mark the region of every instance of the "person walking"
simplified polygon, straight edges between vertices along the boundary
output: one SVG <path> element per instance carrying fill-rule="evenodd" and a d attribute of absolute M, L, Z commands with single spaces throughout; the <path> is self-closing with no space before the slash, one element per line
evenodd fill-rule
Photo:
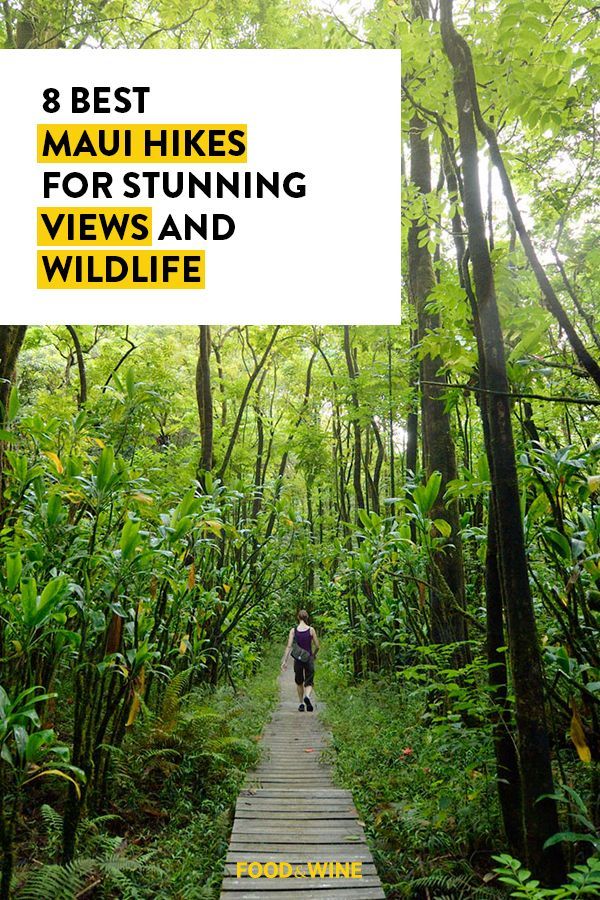
<path fill-rule="evenodd" d="M 298 710 L 312 712 L 314 708 L 311 699 L 314 683 L 314 661 L 320 647 L 316 631 L 309 623 L 309 616 L 307 611 L 303 609 L 298 612 L 298 624 L 290 629 L 288 641 L 281 664 L 282 671 L 287 670 L 290 654 L 294 660 L 294 674 L 299 700 Z"/>

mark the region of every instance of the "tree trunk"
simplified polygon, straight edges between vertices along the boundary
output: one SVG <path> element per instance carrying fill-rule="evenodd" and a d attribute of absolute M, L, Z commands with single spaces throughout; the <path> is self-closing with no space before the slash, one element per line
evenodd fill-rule
<path fill-rule="evenodd" d="M 27 330 L 27 326 L 0 326 L 0 415 L 5 423 L 8 403 L 15 376 L 17 359 Z"/>
<path fill-rule="evenodd" d="M 358 374 L 352 350 L 350 336 L 350 328 L 347 324 L 343 327 L 344 343 L 344 351 L 351 388 L 350 393 L 352 408 L 352 428 L 354 440 L 353 473 L 353 483 L 357 509 L 365 508 L 365 501 L 362 486 L 362 431 L 359 416 L 360 410 L 357 391 L 355 384 Z"/>
<path fill-rule="evenodd" d="M 316 349 L 311 356 L 307 369 L 305 385 L 305 390 L 300 411 L 293 428 L 287 439 L 278 470 L 275 491 L 275 501 L 279 498 L 292 444 L 295 435 L 302 422 L 309 401 L 312 383 L 312 371 L 317 352 Z M 276 519 L 276 511 L 273 506 L 267 525 L 264 538 L 268 539 L 272 535 Z"/>
<path fill-rule="evenodd" d="M 392 367 L 392 342 L 389 327 L 388 329 L 387 352 L 387 371 L 388 393 L 388 424 L 389 432 L 388 441 L 389 463 L 389 485 L 391 501 L 390 506 L 390 514 L 395 517 L 396 509 L 394 499 L 396 495 L 395 478 L 395 456 L 394 433 L 394 417 L 393 394 Z"/>
<path fill-rule="evenodd" d="M 372 476 L 369 468 L 367 466 L 368 486 L 369 493 L 371 500 L 371 507 L 375 513 L 380 514 L 381 509 L 380 498 L 380 485 L 381 473 L 385 457 L 385 450 L 384 445 L 379 428 L 374 417 L 371 422 L 371 426 L 377 447 L 377 452 Z"/>
<path fill-rule="evenodd" d="M 511 709 L 508 694 L 508 677 L 505 651 L 501 649 L 505 646 L 502 587 L 499 569 L 496 516 L 493 493 L 490 497 L 487 539 L 486 566 L 486 639 L 490 689 L 493 706 L 492 717 L 498 791 L 504 827 L 510 851 L 520 857 L 525 849 L 523 834 L 521 782 L 516 748 L 510 725 L 511 719 Z"/>
<path fill-rule="evenodd" d="M 201 473 L 211 471 L 213 464 L 213 405 L 210 366 L 211 343 L 210 334 L 210 325 L 200 325 L 199 352 L 196 373 L 196 392 L 200 423 L 201 445 L 201 450 L 199 466 Z"/>
<path fill-rule="evenodd" d="M 455 32 L 452 19 L 452 0 L 440 0 L 442 42 L 454 73 L 453 85 L 458 122 L 464 189 L 464 207 L 475 291 L 479 357 L 483 389 L 487 392 L 483 409 L 486 416 L 487 452 L 498 515 L 496 519 L 502 595 L 506 603 L 523 797 L 523 816 L 528 864 L 537 876 L 552 884 L 561 883 L 565 875 L 564 861 L 558 844 L 544 851 L 544 842 L 559 830 L 555 800 L 540 798 L 553 792 L 549 739 L 546 725 L 542 671 L 528 572 L 521 514 L 502 330 L 500 323 L 492 268 L 485 230 L 478 171 L 479 161 L 472 103 L 463 50 Z"/>
<path fill-rule="evenodd" d="M 222 363 L 221 350 L 222 344 L 215 341 L 213 341 L 212 346 L 217 366 L 217 371 L 219 387 L 219 391 L 221 396 L 221 413 L 220 420 L 221 428 L 224 429 L 227 423 L 227 400 L 225 392 L 225 388 L 224 375 Z"/>
<path fill-rule="evenodd" d="M 265 441 L 263 415 L 260 405 L 260 397 L 261 389 L 265 379 L 266 371 L 263 371 L 256 392 L 254 405 L 257 433 L 257 446 L 254 475 L 252 511 L 251 515 L 254 520 L 258 517 L 262 504 L 264 486 L 263 479 L 263 459 L 265 447 Z"/>
<path fill-rule="evenodd" d="M 456 456 L 449 413 L 445 409 L 444 395 L 447 386 L 445 377 L 438 374 L 442 364 L 441 358 L 427 355 L 420 360 L 421 408 L 424 464 L 427 477 L 437 471 L 443 476 L 439 494 L 431 517 L 444 519 L 451 527 L 451 537 L 435 556 L 430 588 L 431 636 L 433 643 L 445 644 L 466 641 L 467 633 L 465 618 L 460 611 L 465 605 L 465 587 L 458 505 L 455 500 L 444 502 L 444 495 L 448 482 L 457 478 Z M 420 246 L 420 239 L 428 228 L 416 220 L 411 223 L 408 235 L 408 264 L 410 297 L 416 311 L 418 343 L 422 341 L 428 332 L 440 328 L 439 314 L 429 311 L 430 296 L 436 284 L 432 258 L 428 245 Z M 410 133 L 410 178 L 412 183 L 424 197 L 431 192 L 431 164 L 429 142 L 424 133 L 425 123 L 416 113 L 411 120 Z M 421 0 L 413 0 L 413 13 L 415 17 L 424 17 L 428 6 Z M 469 656 L 466 649 L 457 655 L 456 663 L 466 662 Z M 447 585 L 454 600 L 453 605 L 443 583 Z M 441 573 L 443 581 L 436 588 Z"/>
<path fill-rule="evenodd" d="M 503 587 L 499 569 L 496 512 L 492 494 L 490 493 L 485 573 L 486 611 L 486 642 L 490 693 L 494 706 L 492 710 L 492 720 L 497 777 L 497 785 L 504 828 L 511 852 L 520 857 L 525 856 L 522 810 L 521 776 L 516 746 L 511 728 L 512 714 L 512 705 L 508 695 L 508 671 L 505 652 L 498 649 L 506 645 L 504 630 L 503 610 L 506 606 L 502 593 Z M 466 248 L 462 218 L 458 208 L 459 190 L 454 161 L 447 151 L 444 155 L 444 166 L 450 199 L 457 205 L 452 220 L 452 228 L 456 251 L 459 279 L 471 302 L 476 333 L 480 339 L 479 320 L 468 271 L 464 268 L 463 262 L 466 258 Z M 479 396 L 480 409 L 483 427 L 486 431 L 485 446 L 490 444 L 487 428 L 488 416 L 486 409 L 487 395 L 483 391 Z"/>
<path fill-rule="evenodd" d="M 274 327 L 266 348 L 261 358 L 257 361 L 253 370 L 248 380 L 240 405 L 225 454 L 218 473 L 219 478 L 223 478 L 228 467 L 237 439 L 242 420 L 244 415 L 253 385 L 263 368 L 267 360 L 275 341 L 281 326 L 278 325 Z"/>
<path fill-rule="evenodd" d="M 80 341 L 75 327 L 71 325 L 67 325 L 66 327 L 73 340 L 78 369 L 79 379 L 79 390 L 77 399 L 77 403 L 79 410 L 87 401 L 87 381 L 84 357 Z"/>
<path fill-rule="evenodd" d="M 5 326 L 0 326 L 0 427 L 4 427 L 6 423 L 8 405 L 11 391 L 15 380 L 17 359 L 27 330 L 27 326 Z M 4 456 L 4 442 L 0 440 L 0 524 L 3 520 L 5 479 L 4 474 L 5 461 Z"/>

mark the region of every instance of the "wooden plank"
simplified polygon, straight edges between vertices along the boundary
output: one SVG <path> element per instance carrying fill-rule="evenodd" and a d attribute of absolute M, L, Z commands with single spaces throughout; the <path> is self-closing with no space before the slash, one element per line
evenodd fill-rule
<path fill-rule="evenodd" d="M 351 796 L 326 798 L 305 796 L 299 797 L 296 791 L 288 791 L 287 798 L 285 795 L 278 797 L 263 797 L 260 792 L 251 797 L 239 797 L 236 806 L 242 809 L 252 806 L 256 809 L 267 809 L 271 806 L 275 808 L 296 809 L 310 811 L 321 807 L 332 809 L 355 809 Z"/>
<path fill-rule="evenodd" d="M 223 881 L 223 889 L 235 891 L 246 890 L 259 887 L 261 891 L 269 892 L 278 896 L 281 890 L 290 890 L 294 891 L 312 889 L 327 890 L 333 888 L 345 888 L 351 891 L 355 883 L 361 888 L 380 886 L 379 876 L 370 875 L 359 878 L 346 878 L 342 877 L 326 878 L 290 877 L 284 878 L 254 878 L 244 877 L 240 878 L 226 877 Z"/>
<path fill-rule="evenodd" d="M 331 783 L 331 772 L 323 767 L 303 767 L 296 769 L 286 769 L 275 766 L 263 766 L 256 770 L 254 777 L 259 780 L 276 776 L 281 778 L 287 782 L 295 782 L 300 781 L 306 785 L 308 791 L 311 785 L 317 780 L 326 780 L 326 783 Z"/>
<path fill-rule="evenodd" d="M 316 821 L 310 826 L 303 826 L 291 824 L 283 830 L 280 822 L 274 822 L 269 825 L 264 821 L 252 819 L 236 820 L 235 827 L 232 831 L 233 836 L 242 834 L 261 835 L 271 835 L 276 841 L 280 835 L 283 840 L 283 835 L 295 837 L 300 840 L 316 835 L 329 834 L 332 838 L 336 835 L 343 835 L 344 839 L 349 835 L 354 835 L 357 840 L 364 841 L 364 833 L 357 820 L 350 819 L 344 820 L 339 820 L 329 823 L 325 820 Z"/>
<path fill-rule="evenodd" d="M 258 767 L 257 772 L 261 769 L 275 769 L 286 772 L 291 772 L 306 771 L 311 772 L 316 770 L 331 773 L 332 769 L 331 765 L 325 762 L 321 762 L 316 758 L 307 757 L 302 759 L 295 763 L 283 758 L 279 759 L 269 759 L 261 761 Z"/>
<path fill-rule="evenodd" d="M 260 776 L 256 776 L 256 780 L 253 783 L 261 785 L 268 784 L 289 784 L 295 786 L 305 785 L 308 790 L 311 786 L 322 787 L 326 787 L 332 782 L 326 775 L 312 776 L 307 784 L 307 776 L 294 776 L 272 775 L 266 773 Z"/>
<path fill-rule="evenodd" d="M 332 816 L 345 817 L 359 818 L 356 810 L 349 804 L 337 806 L 328 809 L 323 805 L 312 809 L 303 807 L 299 804 L 278 803 L 276 799 L 271 801 L 260 802 L 252 805 L 237 805 L 236 810 L 236 815 L 252 813 L 254 817 L 286 819 L 290 821 L 295 820 L 306 820 L 312 817 L 325 818 Z"/>
<path fill-rule="evenodd" d="M 245 797 L 260 796 L 261 798 L 286 797 L 297 795 L 305 796 L 305 792 L 299 787 L 296 788 L 280 787 L 258 789 L 246 788 L 242 789 L 239 797 Z M 314 789 L 311 787 L 310 794 L 311 798 L 320 799 L 324 797 L 330 799 L 350 799 L 351 795 L 347 790 L 339 788 L 318 788 Z"/>
<path fill-rule="evenodd" d="M 262 848 L 248 851 L 235 849 L 229 849 L 226 859 L 226 863 L 235 863 L 239 861 L 265 861 L 288 862 L 299 865 L 307 863 L 307 857 L 298 858 L 299 851 L 293 848 L 287 848 L 285 852 L 275 852 L 270 849 Z M 353 848 L 347 847 L 338 848 L 336 852 L 335 861 L 361 861 L 365 863 L 373 863 L 372 857 L 368 848 L 359 845 Z M 313 852 L 310 856 L 310 862 L 328 862 L 333 859 L 327 847 L 320 847 L 318 851 Z"/>
<path fill-rule="evenodd" d="M 264 774 L 273 775 L 281 775 L 287 777 L 295 777 L 312 778 L 315 776 L 325 776 L 330 779 L 332 773 L 330 768 L 316 763 L 300 765 L 296 767 L 288 767 L 278 763 L 268 762 L 258 767 L 254 773 L 255 777 L 261 778 Z"/>
<path fill-rule="evenodd" d="M 238 799 L 249 801 L 253 800 L 270 801 L 298 802 L 306 799 L 306 791 L 300 786 L 272 786 L 261 788 L 243 790 Z M 315 803 L 321 803 L 325 804 L 339 802 L 345 802 L 349 805 L 353 805 L 353 801 L 346 791 L 336 792 L 335 789 L 320 788 L 310 792 L 310 796 Z"/>
<path fill-rule="evenodd" d="M 281 821 L 294 822 L 306 822 L 311 819 L 316 821 L 320 820 L 351 819 L 359 820 L 358 813 L 351 807 L 347 807 L 329 810 L 323 809 L 295 812 L 289 807 L 274 806 L 269 808 L 247 807 L 238 807 L 236 811 L 236 817 L 269 820 L 279 820 L 280 827 L 286 827 L 281 825 Z"/>
<path fill-rule="evenodd" d="M 276 842 L 269 843 L 269 852 L 289 854 L 290 850 L 290 845 L 303 855 L 305 860 L 313 860 L 313 854 L 319 853 L 323 854 L 324 847 L 327 847 L 328 859 L 335 860 L 339 858 L 338 853 L 343 852 L 348 853 L 351 846 L 358 852 L 362 845 L 357 842 L 343 842 L 324 844 L 305 841 L 295 841 L 287 842 L 280 840 Z M 246 852 L 250 851 L 265 852 L 265 846 L 260 841 L 246 840 L 231 840 L 230 845 L 231 849 Z M 353 858 L 360 859 L 358 855 Z"/>
<path fill-rule="evenodd" d="M 252 798 L 241 798 L 237 800 L 236 809 L 277 810 L 294 815 L 300 813 L 308 813 L 322 811 L 328 812 L 341 811 L 356 811 L 352 801 L 341 798 L 328 800 L 322 799 L 311 801 L 305 798 L 292 798 L 288 800 L 284 797 L 264 797 L 256 796 Z"/>
<path fill-rule="evenodd" d="M 268 784 L 288 785 L 296 787 L 304 785 L 308 791 L 311 786 L 320 787 L 326 787 L 332 782 L 326 775 L 306 776 L 287 776 L 276 774 L 265 773 L 260 775 L 254 783 L 262 786 Z"/>
<path fill-rule="evenodd" d="M 294 835 L 329 834 L 333 837 L 337 834 L 352 834 L 364 841 L 364 833 L 357 819 L 336 819 L 332 822 L 322 819 L 307 825 L 292 823 L 282 826 L 281 822 L 256 819 L 236 819 L 236 825 L 231 834 L 272 834 L 277 835 L 285 832 L 286 838 L 288 834 Z"/>
<path fill-rule="evenodd" d="M 359 880 L 356 887 L 350 888 L 346 887 L 336 888 L 304 888 L 300 890 L 286 889 L 280 891 L 276 894 L 277 900 L 323 900 L 330 897 L 334 900 L 385 900 L 385 895 L 381 887 L 361 887 Z M 221 900 L 265 900 L 265 895 L 262 888 L 257 890 L 235 891 L 226 890 L 221 893 Z"/>
<path fill-rule="evenodd" d="M 271 831 L 249 831 L 243 828 L 239 831 L 234 831 L 231 836 L 231 847 L 246 843 L 270 845 L 274 840 L 281 844 L 293 844 L 297 847 L 309 842 L 313 844 L 350 844 L 354 846 L 362 844 L 360 835 L 356 835 L 349 831 L 342 830 L 333 832 L 327 828 L 317 831 L 302 833 L 295 831 L 288 831 L 284 834 L 276 834 Z"/>
<path fill-rule="evenodd" d="M 277 777 L 286 780 L 303 780 L 310 779 L 311 783 L 315 780 L 322 780 L 331 785 L 332 779 L 332 771 L 324 767 L 319 767 L 315 766 L 310 768 L 301 767 L 287 770 L 276 767 L 264 766 L 252 773 L 252 780 L 262 780 L 266 777 Z"/>
<path fill-rule="evenodd" d="M 333 826 L 328 826 L 326 822 L 316 823 L 310 828 L 285 828 L 285 839 L 299 842 L 320 840 L 322 836 L 331 838 L 331 842 L 351 840 L 356 843 L 362 843 L 364 838 L 361 827 L 353 820 L 342 821 Z M 275 827 L 265 827 L 264 823 L 257 822 L 253 820 L 241 820 L 232 833 L 232 839 L 243 840 L 255 839 L 264 840 L 284 840 L 282 830 Z"/>
<path fill-rule="evenodd" d="M 354 830 L 364 835 L 362 825 L 356 817 L 348 816 L 340 818 L 324 818 L 307 821 L 300 819 L 290 819 L 284 825 L 281 820 L 268 817 L 245 816 L 235 818 L 235 824 L 240 823 L 240 827 L 248 829 L 282 832 L 303 832 L 308 833 L 312 830 L 321 832 L 327 829 L 334 830 Z"/>
<path fill-rule="evenodd" d="M 258 811 L 254 810 L 238 810 L 235 818 L 244 819 L 268 821 L 276 821 L 282 829 L 285 827 L 284 823 L 288 823 L 297 819 L 291 819 L 289 812 L 283 812 L 279 810 Z M 347 811 L 339 811 L 333 812 L 322 811 L 310 814 L 313 821 L 328 821 L 349 820 L 359 821 L 357 813 Z"/>

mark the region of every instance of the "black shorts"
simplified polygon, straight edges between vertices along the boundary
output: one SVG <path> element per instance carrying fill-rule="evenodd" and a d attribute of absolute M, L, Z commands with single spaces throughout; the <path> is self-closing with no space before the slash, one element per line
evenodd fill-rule
<path fill-rule="evenodd" d="M 312 656 L 305 662 L 294 659 L 294 670 L 295 682 L 297 685 L 312 686 L 314 682 L 314 659 Z"/>

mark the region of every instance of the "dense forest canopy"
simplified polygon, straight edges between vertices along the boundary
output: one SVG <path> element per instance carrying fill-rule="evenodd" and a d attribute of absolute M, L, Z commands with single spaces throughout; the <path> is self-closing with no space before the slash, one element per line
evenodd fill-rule
<path fill-rule="evenodd" d="M 371 8 L 323 8 L 300 2 L 46 2 L 9 0 L 2 4 L 4 48 L 208 47 L 401 48 L 403 61 L 403 324 L 397 327 L 99 327 L 71 325 L 0 328 L 0 541 L 2 546 L 0 662 L 2 896 L 50 896 L 73 896 L 90 884 L 98 896 L 154 896 L 151 869 L 141 873 L 122 838 L 150 831 L 157 841 L 149 860 L 169 868 L 159 846 L 181 847 L 160 817 L 170 815 L 182 833 L 201 819 L 205 844 L 190 873 L 211 895 L 218 887 L 219 827 L 201 818 L 227 811 L 253 751 L 226 711 L 261 669 L 299 604 L 307 607 L 325 635 L 331 713 L 342 775 L 359 796 L 383 880 L 397 897 L 590 896 L 599 891 L 600 605 L 598 210 L 599 7 L 591 2 L 375 2 Z M 92 840 L 90 826 L 108 813 L 123 817 L 127 802 L 137 814 Z M 147 768 L 136 793 L 125 787 L 141 758 Z M 30 846 L 45 824 L 48 833 L 41 860 Z M 198 896 L 175 879 L 170 896 Z"/>

